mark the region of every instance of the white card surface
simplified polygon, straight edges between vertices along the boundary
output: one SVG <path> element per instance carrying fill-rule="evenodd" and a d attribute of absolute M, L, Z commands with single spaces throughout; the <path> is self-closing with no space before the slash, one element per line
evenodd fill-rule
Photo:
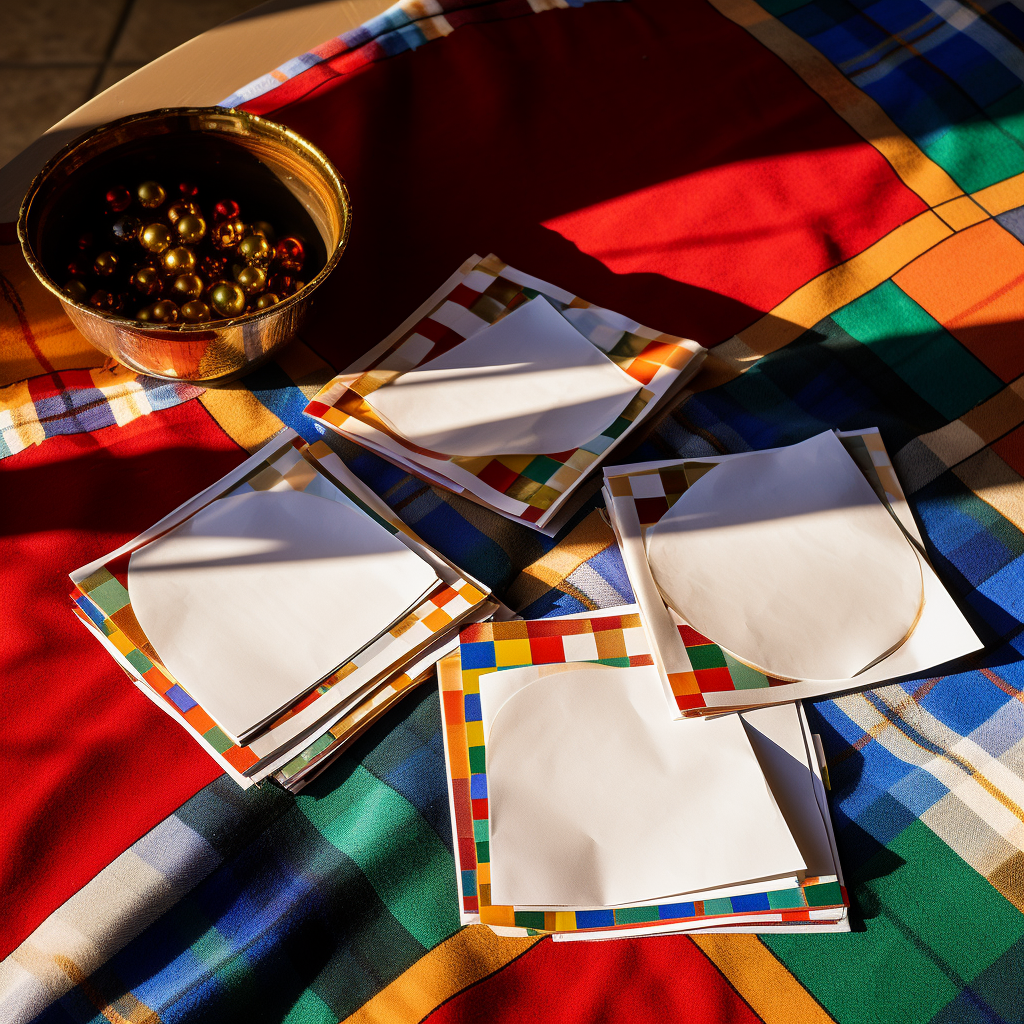
<path fill-rule="evenodd" d="M 161 538 L 133 553 L 128 568 L 128 588 L 135 614 L 165 665 L 223 729 L 236 739 L 265 721 L 391 625 L 422 597 L 438 579 L 431 567 L 380 525 L 351 506 L 306 493 L 291 490 L 250 492 L 217 500 Z"/>
<path fill-rule="evenodd" d="M 710 721 L 673 722 L 666 716 L 660 679 L 654 667 L 618 669 L 582 668 L 547 676 L 510 694 L 493 715 L 487 747 L 490 842 L 491 898 L 495 905 L 538 906 L 606 906 L 645 901 L 754 880 L 791 876 L 807 867 L 765 780 L 739 718 L 733 715 Z"/>
<path fill-rule="evenodd" d="M 766 674 L 784 679 L 838 680 L 853 677 L 905 642 L 919 620 L 924 598 L 922 569 L 919 557 L 834 434 L 828 431 L 801 443 L 722 462 L 687 489 L 648 535 L 647 550 L 651 572 L 667 604 L 699 632 Z"/>
<path fill-rule="evenodd" d="M 547 301 L 540 297 L 530 300 L 494 324 L 483 328 L 449 351 L 369 394 L 365 400 L 396 432 L 417 446 L 448 455 L 483 456 L 554 453 L 573 450 L 594 439 L 620 415 L 641 387 L 561 316 Z"/>

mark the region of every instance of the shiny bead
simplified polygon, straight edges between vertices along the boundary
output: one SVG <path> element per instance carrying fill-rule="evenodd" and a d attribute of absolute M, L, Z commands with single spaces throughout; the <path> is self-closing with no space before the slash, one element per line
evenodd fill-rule
<path fill-rule="evenodd" d="M 268 288 L 282 298 L 295 294 L 305 283 L 288 274 L 274 274 L 268 282 Z"/>
<path fill-rule="evenodd" d="M 214 222 L 224 220 L 233 220 L 238 218 L 240 214 L 240 208 L 237 202 L 227 199 L 216 202 L 214 209 Z"/>
<path fill-rule="evenodd" d="M 80 258 L 75 258 L 70 261 L 67 266 L 67 271 L 69 275 L 75 278 L 85 277 L 91 274 L 92 269 L 91 265 L 87 260 Z"/>
<path fill-rule="evenodd" d="M 222 251 L 233 250 L 245 236 L 245 226 L 239 218 L 223 220 L 216 222 L 212 232 L 212 238 L 215 246 Z"/>
<path fill-rule="evenodd" d="M 288 271 L 299 271 L 303 268 L 305 256 L 304 245 L 299 239 L 290 236 L 281 239 L 277 244 L 275 251 L 275 256 L 281 269 Z"/>
<path fill-rule="evenodd" d="M 71 278 L 64 287 L 64 291 L 67 296 L 74 301 L 81 303 L 85 302 L 88 296 L 88 289 L 84 282 L 76 278 Z"/>
<path fill-rule="evenodd" d="M 86 232 L 77 239 L 77 245 L 78 249 L 83 251 L 93 247 L 95 243 L 95 238 L 92 232 Z"/>
<path fill-rule="evenodd" d="M 181 218 L 188 215 L 198 216 L 202 214 L 198 205 L 194 202 L 187 200 L 180 200 L 169 207 L 166 214 L 168 220 L 172 225 L 176 225 Z"/>
<path fill-rule="evenodd" d="M 162 299 L 150 306 L 153 322 L 169 324 L 178 322 L 179 317 L 179 309 L 176 303 L 168 299 Z"/>
<path fill-rule="evenodd" d="M 273 227 L 269 222 L 263 221 L 254 221 L 250 228 L 253 234 L 259 234 L 266 238 L 269 244 L 273 245 L 276 239 L 276 233 Z"/>
<path fill-rule="evenodd" d="M 262 268 L 255 266 L 248 266 L 241 269 L 236 275 L 236 281 L 247 297 L 257 295 L 266 289 L 267 281 L 267 274 Z"/>
<path fill-rule="evenodd" d="M 220 317 L 229 318 L 239 316 L 244 312 L 246 303 L 245 295 L 240 286 L 233 282 L 219 281 L 210 288 L 208 298 L 213 309 Z"/>
<path fill-rule="evenodd" d="M 205 287 L 202 278 L 194 272 L 180 274 L 174 279 L 171 289 L 175 297 L 181 301 L 196 299 L 200 297 Z"/>
<path fill-rule="evenodd" d="M 160 258 L 163 269 L 168 273 L 176 276 L 194 270 L 196 263 L 195 255 L 192 250 L 184 246 L 177 246 L 163 251 Z"/>
<path fill-rule="evenodd" d="M 199 258 L 198 271 L 206 280 L 216 281 L 225 276 L 228 265 L 228 258 L 205 254 Z"/>
<path fill-rule="evenodd" d="M 104 311 L 109 311 L 115 305 L 115 296 L 109 291 L 101 289 L 93 293 L 89 299 L 89 303 L 93 308 Z"/>
<path fill-rule="evenodd" d="M 112 223 L 110 232 L 114 241 L 119 244 L 124 244 L 136 241 L 142 225 L 139 219 L 129 214 L 123 214 Z"/>
<path fill-rule="evenodd" d="M 256 299 L 255 307 L 259 310 L 264 309 L 276 304 L 280 301 L 279 297 L 273 292 L 265 292 Z"/>
<path fill-rule="evenodd" d="M 172 244 L 173 236 L 170 229 L 164 224 L 157 222 L 146 225 L 140 230 L 139 239 L 143 248 L 150 252 L 161 253 Z"/>
<path fill-rule="evenodd" d="M 124 185 L 116 185 L 108 190 L 105 195 L 105 204 L 108 210 L 116 213 L 120 213 L 127 209 L 130 204 L 132 199 L 130 191 Z"/>
<path fill-rule="evenodd" d="M 114 274 L 117 269 L 119 261 L 118 256 L 112 252 L 106 251 L 98 254 L 93 263 L 93 268 L 96 273 L 103 277 L 108 277 Z"/>
<path fill-rule="evenodd" d="M 183 198 L 190 199 L 194 199 L 199 193 L 199 188 L 195 183 L 186 181 L 179 183 L 178 188 L 179 193 Z"/>
<path fill-rule="evenodd" d="M 196 299 L 186 302 L 181 308 L 181 313 L 182 317 L 186 322 L 195 323 L 200 323 L 209 321 L 212 317 L 210 309 L 205 302 Z"/>
<path fill-rule="evenodd" d="M 135 271 L 131 279 L 132 286 L 144 296 L 151 297 L 158 295 L 162 287 L 162 279 L 157 269 L 152 266 L 145 266 Z"/>
<path fill-rule="evenodd" d="M 138 310 L 136 314 L 136 319 L 142 322 L 151 322 L 153 318 L 152 313 L 152 306 L 147 306 Z"/>
<path fill-rule="evenodd" d="M 185 244 L 192 245 L 197 244 L 204 238 L 207 229 L 206 220 L 199 214 L 186 214 L 179 219 L 175 225 L 180 238 Z"/>
<path fill-rule="evenodd" d="M 154 209 L 162 205 L 166 199 L 166 192 L 162 185 L 155 181 L 146 181 L 139 185 L 136 191 L 136 196 L 140 204 L 147 209 Z"/>
<path fill-rule="evenodd" d="M 239 242 L 237 250 L 238 254 L 246 263 L 256 267 L 264 268 L 268 267 L 275 252 L 263 234 L 249 234 Z"/>

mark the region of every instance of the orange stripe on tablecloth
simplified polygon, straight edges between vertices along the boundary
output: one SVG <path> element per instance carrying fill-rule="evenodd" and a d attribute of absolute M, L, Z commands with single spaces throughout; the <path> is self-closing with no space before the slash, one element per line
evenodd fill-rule
<path fill-rule="evenodd" d="M 1013 381 L 1024 369 L 1024 351 L 1020 341 L 1024 310 L 1024 245 L 995 221 L 988 220 L 958 233 L 912 262 L 893 277 L 894 282 L 1005 382 Z"/>
<path fill-rule="evenodd" d="M 834 1019 L 800 983 L 792 973 L 753 935 L 692 935 L 694 943 L 724 976 L 743 999 L 766 1024 L 835 1024 Z"/>
<path fill-rule="evenodd" d="M 447 1000 L 503 968 L 540 941 L 540 937 L 522 938 L 500 938 L 482 924 L 464 928 L 428 952 L 396 979 L 346 1019 L 342 1024 L 416 1024 Z"/>

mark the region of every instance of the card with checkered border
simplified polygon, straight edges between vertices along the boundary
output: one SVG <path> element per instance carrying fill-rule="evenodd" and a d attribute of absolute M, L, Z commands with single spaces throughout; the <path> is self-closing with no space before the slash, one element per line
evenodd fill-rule
<path fill-rule="evenodd" d="M 501 934 L 531 934 L 597 931 L 641 931 L 652 928 L 681 930 L 706 928 L 714 924 L 774 923 L 792 925 L 842 917 L 848 899 L 839 875 L 803 879 L 800 886 L 722 898 L 597 909 L 529 910 L 491 905 L 486 754 L 478 680 L 485 673 L 529 666 L 553 666 L 579 662 L 624 667 L 654 664 L 636 605 L 562 618 L 474 624 L 461 632 L 459 649 L 438 663 L 448 787 L 462 924 L 485 923 Z"/>
<path fill-rule="evenodd" d="M 417 537 L 356 479 L 326 445 L 308 446 L 292 430 L 285 430 L 237 469 L 121 548 L 71 574 L 76 613 L 139 686 L 159 698 L 157 703 L 187 728 L 237 781 L 257 781 L 280 770 L 305 753 L 310 761 L 338 739 L 338 724 L 349 718 L 355 727 L 390 694 L 394 696 L 408 688 L 403 669 L 423 651 L 467 621 L 492 614 L 495 607 L 483 585 L 465 578 Z M 430 563 L 438 579 L 422 601 L 308 691 L 247 744 L 239 744 L 222 729 L 163 664 L 133 612 L 127 586 L 127 565 L 131 553 L 177 526 L 217 499 L 251 490 L 296 489 L 344 503 L 369 516 Z"/>
<path fill-rule="evenodd" d="M 305 411 L 326 426 L 426 478 L 471 497 L 513 519 L 544 530 L 584 478 L 662 402 L 686 384 L 707 354 L 697 343 L 655 331 L 610 310 L 595 306 L 557 287 L 515 270 L 491 255 L 483 259 L 473 256 L 453 277 L 372 353 L 366 365 L 334 378 L 308 405 Z M 391 429 L 364 399 L 403 374 L 452 349 L 476 331 L 495 323 L 524 303 L 539 296 L 547 300 L 565 319 L 642 387 L 617 416 L 598 436 L 575 450 L 544 455 L 505 455 L 494 457 L 447 456 L 418 447 Z"/>
<path fill-rule="evenodd" d="M 610 522 L 616 537 L 670 704 L 678 717 L 692 717 L 822 696 L 884 680 L 894 675 L 884 660 L 865 673 L 847 681 L 780 680 L 759 672 L 692 628 L 665 604 L 651 573 L 646 554 L 645 536 L 696 478 L 720 460 L 742 458 L 743 454 L 701 459 L 674 460 L 606 469 L 604 491 Z M 877 428 L 837 433 L 838 437 L 923 560 L 929 579 L 925 586 L 943 587 L 928 563 L 924 543 Z M 916 670 L 970 653 L 982 646 L 948 594 L 943 594 L 945 613 L 956 620 L 956 645 Z M 934 600 L 925 613 L 933 615 L 938 605 Z"/>

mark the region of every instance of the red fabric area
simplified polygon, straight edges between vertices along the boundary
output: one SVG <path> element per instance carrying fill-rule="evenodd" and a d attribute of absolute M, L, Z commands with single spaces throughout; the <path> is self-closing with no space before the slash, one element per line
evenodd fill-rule
<path fill-rule="evenodd" d="M 296 129 L 322 146 L 351 185 L 354 212 L 351 242 L 338 271 L 318 296 L 316 319 L 304 336 L 336 367 L 381 339 L 471 253 L 494 252 L 509 263 L 656 328 L 712 344 L 731 336 L 818 273 L 846 259 L 926 207 L 899 181 L 889 165 L 773 54 L 700 0 L 636 0 L 463 26 L 449 36 L 329 81 L 324 65 L 248 105 Z"/>
<path fill-rule="evenodd" d="M 0 774 L 13 798 L 6 800 L 0 839 L 0 889 L 7 897 L 0 919 L 0 957 L 5 956 L 48 915 L 130 845 L 220 773 L 216 765 L 185 732 L 138 691 L 72 613 L 68 572 L 117 547 L 238 464 L 246 455 L 220 431 L 198 400 L 90 434 L 53 438 L 0 462 L 0 690 L 4 704 L 0 727 Z"/>
<path fill-rule="evenodd" d="M 599 1021 L 628 1021 L 632 1024 L 759 1024 L 760 1020 L 691 941 L 681 935 L 640 939 L 564 944 L 542 941 L 501 971 L 453 998 L 426 1018 L 424 1024 L 502 1024 L 515 1021 L 557 1021 L 561 1024 L 592 1024 Z"/>

